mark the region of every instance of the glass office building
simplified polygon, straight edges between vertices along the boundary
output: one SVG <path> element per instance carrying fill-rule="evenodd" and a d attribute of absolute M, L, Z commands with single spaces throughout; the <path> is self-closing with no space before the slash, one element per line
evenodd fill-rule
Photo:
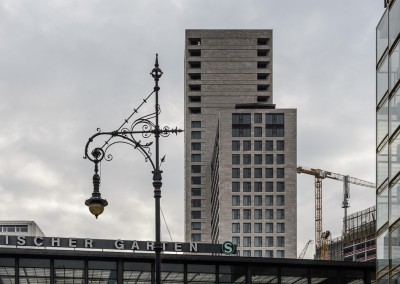
<path fill-rule="evenodd" d="M 162 254 L 162 283 L 194 283 L 198 284 L 215 283 L 270 283 L 295 284 L 309 283 L 366 284 L 375 283 L 375 265 L 371 263 L 344 262 L 294 259 L 260 258 L 251 257 L 190 255 L 176 254 Z M 109 284 L 126 283 L 134 283 L 147 284 L 154 283 L 154 254 L 147 253 L 63 250 L 12 248 L 0 248 L 0 283 L 105 283 Z"/>
<path fill-rule="evenodd" d="M 376 134 L 377 172 L 376 176 L 377 184 L 377 275 L 378 283 L 398 283 L 400 279 L 400 103 L 400 59 L 399 55 L 400 47 L 400 0 L 392 0 L 385 3 L 385 11 L 376 29 L 376 100 L 377 130 Z"/>

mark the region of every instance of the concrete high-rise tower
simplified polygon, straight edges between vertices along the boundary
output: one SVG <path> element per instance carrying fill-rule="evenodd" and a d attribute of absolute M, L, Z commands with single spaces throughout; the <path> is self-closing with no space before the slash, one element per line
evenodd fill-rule
<path fill-rule="evenodd" d="M 297 226 L 296 183 L 296 109 L 277 109 L 273 103 L 272 62 L 272 30 L 186 30 L 185 44 L 185 241 L 193 241 L 221 243 L 228 240 L 237 243 L 240 255 L 263 257 L 296 257 Z"/>

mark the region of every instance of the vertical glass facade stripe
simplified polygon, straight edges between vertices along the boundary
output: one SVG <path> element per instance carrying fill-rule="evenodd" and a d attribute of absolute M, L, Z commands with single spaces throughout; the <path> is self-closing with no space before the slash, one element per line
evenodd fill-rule
<path fill-rule="evenodd" d="M 400 81 L 400 0 L 390 1 L 376 29 L 376 61 L 377 65 L 376 72 L 376 107 L 376 125 L 377 129 L 376 136 L 377 170 L 376 168 L 377 193 L 377 283 L 395 283 L 400 277 L 400 257 L 399 253 L 400 241 L 400 199 L 399 195 L 400 161 L 400 93 L 399 89 Z"/>

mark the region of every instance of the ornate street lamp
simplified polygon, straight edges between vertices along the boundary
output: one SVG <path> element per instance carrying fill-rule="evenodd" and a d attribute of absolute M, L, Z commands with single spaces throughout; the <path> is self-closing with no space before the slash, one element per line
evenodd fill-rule
<path fill-rule="evenodd" d="M 107 162 L 113 159 L 112 155 L 107 153 L 108 149 L 115 144 L 122 143 L 130 145 L 144 156 L 146 162 L 150 162 L 152 167 L 155 204 L 155 243 L 154 247 L 155 255 L 155 283 L 161 284 L 161 259 L 160 255 L 162 250 L 160 223 L 160 204 L 162 180 L 162 173 L 160 166 L 164 158 L 160 160 L 159 153 L 159 136 L 166 137 L 173 133 L 177 134 L 184 131 L 178 128 L 172 129 L 166 126 L 160 129 L 159 122 L 159 116 L 161 109 L 158 100 L 158 93 L 160 89 L 158 82 L 163 73 L 159 67 L 157 53 L 154 67 L 150 74 L 153 78 L 155 83 L 154 89 L 133 112 L 116 131 L 108 132 L 102 132 L 98 127 L 97 133 L 90 137 L 85 147 L 85 154 L 84 158 L 89 160 L 94 163 L 93 185 L 94 189 L 91 197 L 84 202 L 89 208 L 90 212 L 97 218 L 104 211 L 104 207 L 108 205 L 108 202 L 102 198 L 99 190 L 100 186 L 100 176 L 98 173 L 98 165 L 104 158 Z M 136 119 L 129 125 L 129 121 L 148 100 L 154 93 L 155 97 L 155 112 Z M 91 143 L 99 136 L 107 136 L 108 138 L 101 147 L 90 147 Z M 151 148 L 153 141 L 146 142 L 154 135 L 155 158 L 153 162 L 151 156 Z M 137 139 L 141 137 L 145 142 Z"/>

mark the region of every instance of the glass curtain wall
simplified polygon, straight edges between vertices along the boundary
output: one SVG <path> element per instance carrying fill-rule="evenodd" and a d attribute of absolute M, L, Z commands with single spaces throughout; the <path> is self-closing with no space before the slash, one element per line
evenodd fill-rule
<path fill-rule="evenodd" d="M 377 129 L 376 136 L 376 145 L 377 161 L 376 170 L 377 190 L 376 194 L 377 198 L 377 273 L 378 283 L 396 283 L 400 276 L 400 257 L 399 253 L 400 241 L 400 200 L 399 196 L 400 182 L 400 63 L 400 0 L 392 0 L 387 7 L 376 29 L 376 125 Z"/>

